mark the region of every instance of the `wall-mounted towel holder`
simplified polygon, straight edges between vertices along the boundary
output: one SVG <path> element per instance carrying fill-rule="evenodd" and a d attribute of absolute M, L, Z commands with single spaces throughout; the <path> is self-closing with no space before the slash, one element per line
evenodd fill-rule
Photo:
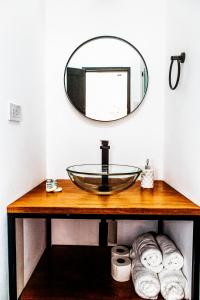
<path fill-rule="evenodd" d="M 175 90 L 177 87 L 179 82 L 180 76 L 181 68 L 180 64 L 185 62 L 185 53 L 183 53 L 185 52 L 181 53 L 181 55 L 177 56 L 171 56 L 171 62 L 169 72 L 169 85 L 172 90 Z M 171 79 L 173 65 L 174 61 L 177 61 L 177 65 L 178 69 L 176 82 L 175 83 L 173 87 L 172 83 L 172 77 Z"/>

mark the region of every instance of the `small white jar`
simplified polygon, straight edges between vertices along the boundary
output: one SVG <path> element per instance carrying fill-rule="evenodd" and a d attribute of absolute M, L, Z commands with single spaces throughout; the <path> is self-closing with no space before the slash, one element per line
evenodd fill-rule
<path fill-rule="evenodd" d="M 150 167 L 149 163 L 149 159 L 147 159 L 145 167 L 145 170 L 142 172 L 141 177 L 141 187 L 143 188 L 147 188 L 152 189 L 154 186 L 154 172 L 152 168 Z"/>

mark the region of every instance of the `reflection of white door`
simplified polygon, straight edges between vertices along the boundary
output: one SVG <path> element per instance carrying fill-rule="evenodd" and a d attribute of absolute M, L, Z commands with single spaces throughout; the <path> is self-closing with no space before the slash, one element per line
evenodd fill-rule
<path fill-rule="evenodd" d="M 124 71 L 115 72 L 111 71 L 109 72 L 86 72 L 86 116 L 95 119 L 105 121 L 116 119 L 123 117 L 127 115 L 127 101 L 128 97 L 127 92 L 127 85 L 128 73 Z"/>

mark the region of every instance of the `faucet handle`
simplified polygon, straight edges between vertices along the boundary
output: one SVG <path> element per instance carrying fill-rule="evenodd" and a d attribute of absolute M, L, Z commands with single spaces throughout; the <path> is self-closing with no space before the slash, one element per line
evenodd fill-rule
<path fill-rule="evenodd" d="M 108 146 L 109 142 L 108 140 L 101 140 L 101 144 L 104 146 Z"/>
<path fill-rule="evenodd" d="M 100 146 L 101 149 L 104 148 L 110 149 L 109 142 L 108 140 L 101 140 L 101 148 Z"/>

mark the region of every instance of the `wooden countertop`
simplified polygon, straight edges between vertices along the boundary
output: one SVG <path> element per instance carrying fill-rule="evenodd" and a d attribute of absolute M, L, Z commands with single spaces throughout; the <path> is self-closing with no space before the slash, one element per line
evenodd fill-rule
<path fill-rule="evenodd" d="M 7 208 L 8 213 L 14 213 L 18 214 L 22 213 L 29 214 L 65 214 L 108 215 L 132 215 L 149 216 L 154 215 L 187 216 L 200 216 L 200 207 L 196 205 L 164 182 L 156 180 L 154 190 L 144 190 L 140 188 L 140 182 L 136 182 L 134 186 L 120 193 L 109 196 L 102 196 L 94 195 L 80 189 L 68 180 L 58 180 L 59 184 L 63 189 L 63 191 L 59 193 L 46 193 L 45 188 L 45 181 L 41 184 L 17 200 L 10 204 Z"/>

